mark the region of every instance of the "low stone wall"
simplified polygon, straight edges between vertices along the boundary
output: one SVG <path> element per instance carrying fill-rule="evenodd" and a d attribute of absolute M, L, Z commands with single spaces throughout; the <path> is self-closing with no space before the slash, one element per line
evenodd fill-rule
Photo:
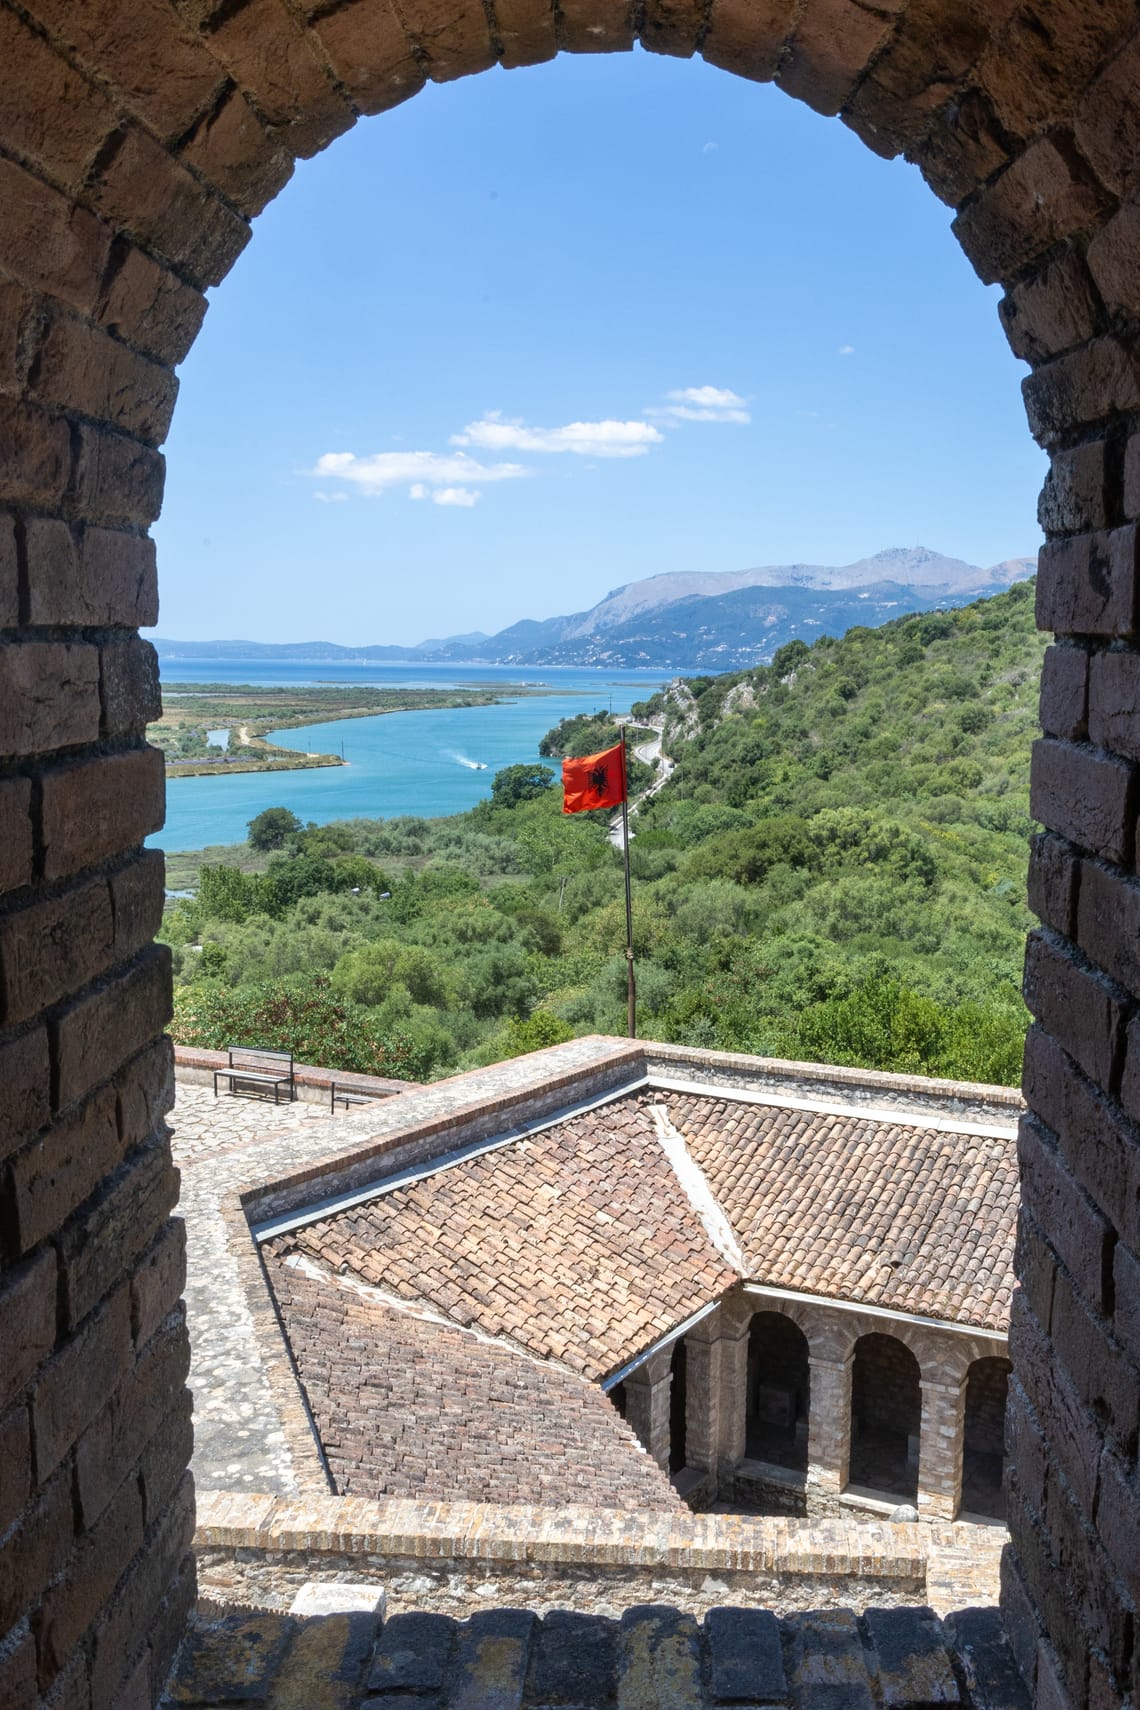
<path fill-rule="evenodd" d="M 995 1570 L 1002 1536 L 959 1525 L 864 1524 L 709 1514 L 678 1517 L 386 1499 L 378 1502 L 338 1497 L 294 1499 L 206 1491 L 199 1496 L 196 1550 L 200 1594 L 218 1601 L 287 1610 L 300 1587 L 311 1580 L 375 1581 L 387 1592 L 389 1614 L 416 1607 L 461 1616 L 490 1604 L 528 1607 L 540 1613 L 563 1607 L 614 1616 L 635 1603 L 664 1602 L 698 1615 L 724 1602 L 785 1612 L 824 1607 L 888 1606 L 926 1601 L 928 1561 L 935 1552 L 989 1553 Z"/>
<path fill-rule="evenodd" d="M 295 1096 L 300 1101 L 317 1104 L 329 1110 L 331 1082 L 335 1079 L 338 1085 L 373 1094 L 377 1100 L 387 1099 L 404 1092 L 418 1089 L 418 1083 L 329 1069 L 317 1066 L 294 1063 Z M 181 1046 L 174 1046 L 175 1080 L 183 1084 L 212 1087 L 214 1070 L 228 1068 L 228 1052 Z"/>

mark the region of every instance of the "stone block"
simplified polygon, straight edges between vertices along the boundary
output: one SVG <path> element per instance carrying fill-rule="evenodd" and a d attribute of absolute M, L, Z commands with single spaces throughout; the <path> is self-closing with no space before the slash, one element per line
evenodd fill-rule
<path fill-rule="evenodd" d="M 125 961 L 149 944 L 161 924 L 165 895 L 165 856 L 161 850 L 148 849 L 124 867 L 110 875 L 109 886 L 113 915 L 115 956 Z"/>
<path fill-rule="evenodd" d="M 1074 938 L 1080 864 L 1070 844 L 1050 833 L 1039 833 L 1030 839 L 1030 855 L 1028 877 L 1028 902 L 1030 908 L 1044 924 L 1066 937 Z"/>
<path fill-rule="evenodd" d="M 164 814 L 164 762 L 160 750 L 146 747 L 65 764 L 44 772 L 42 784 L 43 873 L 50 880 L 66 877 L 135 845 L 161 826 Z"/>
<path fill-rule="evenodd" d="M 0 1285 L 0 1410 L 6 1410 L 25 1388 L 55 1349 L 57 1330 L 58 1267 L 55 1251 L 46 1248 L 22 1264 L 10 1268 Z"/>
<path fill-rule="evenodd" d="M 953 231 L 984 283 L 996 283 L 1025 268 L 1059 242 L 1095 230 L 1108 204 L 1108 197 L 1077 155 L 1056 138 L 1039 137 L 964 209 L 954 221 Z"/>
<path fill-rule="evenodd" d="M 2 497 L 7 504 L 54 508 L 61 503 L 69 483 L 71 468 L 71 445 L 67 422 L 30 403 L 0 396 L 0 466 L 4 472 Z M 0 265 L 3 265 L 2 244 L 0 239 Z M 0 159 L 0 182 L 4 163 Z"/>
<path fill-rule="evenodd" d="M 1031 430 L 1043 447 L 1054 448 L 1068 438 L 1078 438 L 1081 427 L 1110 420 L 1122 411 L 1130 411 L 1140 406 L 1140 356 L 1125 342 L 1106 335 L 1040 366 L 1021 386 Z"/>
<path fill-rule="evenodd" d="M 96 741 L 99 733 L 98 649 L 92 645 L 27 641 L 4 647 L 0 661 L 0 753 L 12 756 L 31 755 Z"/>
<path fill-rule="evenodd" d="M 162 709 L 157 655 L 152 644 L 136 636 L 124 640 L 106 643 L 99 648 L 102 716 L 102 734 L 107 737 L 144 737 L 148 725 L 160 717 Z"/>
<path fill-rule="evenodd" d="M 181 160 L 221 191 L 250 219 L 261 211 L 293 175 L 293 160 L 273 139 L 242 92 L 235 89 L 228 92 L 217 107 L 204 116 L 181 151 Z"/>
<path fill-rule="evenodd" d="M 538 1619 L 531 1610 L 505 1608 L 476 1613 L 459 1626 L 456 1637 L 455 1672 L 451 1690 L 449 1710 L 521 1710 L 531 1641 Z"/>
<path fill-rule="evenodd" d="M 1109 501 L 1109 479 L 1106 461 L 1106 441 L 1095 440 L 1069 451 L 1058 450 L 1054 453 L 1038 504 L 1038 519 L 1043 530 L 1049 535 L 1085 533 L 1106 528 L 1112 520 Z"/>
<path fill-rule="evenodd" d="M 1053 1339 L 1066 1350 L 1067 1369 L 1080 1400 L 1100 1424 L 1108 1442 L 1131 1463 L 1135 1461 L 1140 1420 L 1140 1373 L 1111 1333 L 1108 1323 L 1093 1314 L 1076 1292 L 1063 1271 L 1058 1273 L 1054 1298 Z"/>
<path fill-rule="evenodd" d="M 1123 483 L 1124 487 L 1123 498 L 1124 514 L 1127 519 L 1133 520 L 1140 516 L 1140 434 L 1133 433 L 1128 439 L 1125 448 Z"/>
<path fill-rule="evenodd" d="M 60 1106 L 67 1106 L 138 1052 L 165 1027 L 172 1013 L 169 949 L 157 945 L 144 952 L 128 968 L 62 1012 L 52 1024 Z"/>
<path fill-rule="evenodd" d="M 616 1625 L 599 1616 L 556 1609 L 545 1616 L 532 1641 L 531 1692 L 535 1702 L 555 1706 L 568 1706 L 580 1701 L 587 1704 L 608 1702 L 612 1694 L 616 1663 Z"/>
<path fill-rule="evenodd" d="M 220 282 L 249 240 L 250 225 L 146 133 L 135 129 L 123 133 L 117 151 L 101 165 L 100 177 L 93 194 L 99 212 L 199 290 Z"/>
<path fill-rule="evenodd" d="M 0 629 L 16 628 L 20 620 L 20 572 L 14 518 L 0 514 Z M 0 284 L 0 329 L 4 326 L 5 305 L 3 288 Z M 4 387 L 0 374 L 0 390 Z"/>
<path fill-rule="evenodd" d="M 164 139 L 183 135 L 199 112 L 215 98 L 222 80 L 217 67 L 183 24 L 175 10 L 161 0 L 117 0 L 109 14 L 89 6 L 76 7 L 67 0 L 35 0 L 31 9 L 52 35 L 72 49 L 77 56 L 112 81 L 128 109 L 140 115 Z"/>
<path fill-rule="evenodd" d="M 713 0 L 701 53 L 708 62 L 725 70 L 754 81 L 767 81 L 773 78 L 798 10 L 793 0 L 719 0 Z"/>
<path fill-rule="evenodd" d="M 639 39 L 647 51 L 686 58 L 693 56 L 703 33 L 708 8 L 698 0 L 648 0 L 639 31 Z M 530 33 L 530 45 L 537 58 L 548 58 L 545 33 L 535 30 Z M 553 27 L 550 32 L 551 53 L 553 53 Z M 534 15 L 537 10 L 533 5 L 528 9 Z M 516 14 L 524 9 L 517 5 Z"/>
<path fill-rule="evenodd" d="M 63 1669 L 89 1627 L 94 1623 L 119 1579 L 141 1547 L 143 1536 L 142 1500 L 136 1481 L 127 1479 L 119 1488 L 117 1495 L 95 1525 L 82 1536 L 61 1577 L 48 1589 L 37 1619 L 41 1682 L 46 1685 Z"/>
<path fill-rule="evenodd" d="M 186 1611 L 193 1595 L 193 1571 L 187 1560 L 193 1533 L 193 1486 L 188 1472 L 179 1486 L 177 1494 L 157 1524 L 149 1526 L 144 1545 L 95 1627 L 92 1666 L 92 1689 L 94 1703 L 113 1705 L 121 1682 L 130 1673 L 148 1639 L 168 1656 L 184 1625 Z M 163 1637 L 159 1637 L 166 1625 L 167 1611 L 174 1619 Z"/>
<path fill-rule="evenodd" d="M 330 1612 L 317 1619 L 307 1619 L 298 1632 L 274 1684 L 272 1696 L 273 1710 L 312 1710 L 319 1705 L 322 1710 L 357 1710 L 360 1704 L 359 1685 L 375 1639 L 377 1619 L 373 1613 L 359 1612 Z M 491 1695 L 486 1701 L 489 1709 L 496 1702 Z M 420 1705 L 426 1710 L 430 1700 L 419 1700 Z M 335 1592 L 336 1588 L 330 1585 L 320 1589 Z"/>
<path fill-rule="evenodd" d="M 1061 634 L 1127 638 L 1136 632 L 1140 607 L 1138 600 L 1137 525 L 1131 524 L 1115 530 L 1089 534 L 1045 545 L 1039 556 L 1036 613 L 1038 627 Z"/>
<path fill-rule="evenodd" d="M 400 1689 L 423 1692 L 437 1692 L 442 1688 L 450 1659 L 456 1632 L 456 1623 L 448 1616 L 425 1612 L 413 1612 L 394 1616 L 385 1623 L 377 1646 L 367 1683 L 370 1693 L 391 1692 Z"/>
<path fill-rule="evenodd" d="M 353 0 L 333 13 L 317 19 L 313 28 L 338 78 L 362 113 L 371 114 L 389 109 L 419 91 L 427 77 L 396 13 L 387 0 Z M 506 16 L 496 13 L 508 54 L 514 44 L 515 63 L 531 36 L 525 27 L 529 19 L 529 7 L 521 18 L 517 8 L 527 0 L 507 0 Z M 547 25 L 553 54 L 554 18 L 548 12 Z"/>
<path fill-rule="evenodd" d="M 90 1421 L 99 1414 L 129 1368 L 131 1359 L 129 1291 L 122 1287 L 66 1342 L 42 1372 L 32 1392 L 32 1418 L 36 1476 L 41 1484 L 58 1465 Z"/>
<path fill-rule="evenodd" d="M 1140 654 L 1112 649 L 1094 653 L 1090 661 L 1088 733 L 1093 743 L 1131 759 L 1140 760 Z"/>
<path fill-rule="evenodd" d="M 868 1675 L 869 1660 L 854 1615 L 848 1609 L 834 1609 L 795 1616 L 789 1656 L 789 1672 L 793 1703 L 842 1705 L 847 1710 L 872 1710 L 876 1703 Z"/>
<path fill-rule="evenodd" d="M 157 592 L 153 543 L 136 535 L 93 528 L 80 532 L 78 539 L 66 523 L 54 519 L 28 518 L 26 525 L 29 591 L 29 622 L 39 626 L 133 626 L 157 621 Z"/>
<path fill-rule="evenodd" d="M 1075 116 L 1075 134 L 1079 147 L 1103 183 L 1118 195 L 1123 193 L 1133 162 L 1140 157 L 1140 114 L 1136 112 L 1135 91 L 1140 79 L 1140 36 L 1134 36 L 1116 54 L 1087 88 L 1077 106 Z"/>
<path fill-rule="evenodd" d="M 1087 735 L 1089 656 L 1083 648 L 1073 645 L 1055 645 L 1046 650 L 1043 663 L 1040 702 L 1040 721 L 1046 735 L 1079 742 Z"/>
<path fill-rule="evenodd" d="M 60 1473 L 45 1486 L 19 1522 L 0 1542 L 0 1631 L 7 1634 L 25 1612 L 35 1607 L 48 1584 L 58 1572 L 72 1547 L 74 1533 L 70 1481 L 67 1469 L 61 1469 Z M 30 1700 L 15 1700 L 16 1705 L 37 1702 L 34 1697 Z"/>
<path fill-rule="evenodd" d="M 776 80 L 786 93 L 805 102 L 817 112 L 834 117 L 846 104 L 869 62 L 888 40 L 901 6 L 895 2 L 873 12 L 850 6 L 845 0 L 812 0 L 801 13 L 780 64 Z"/>
<path fill-rule="evenodd" d="M 1102 976 L 1079 965 L 1061 943 L 1034 932 L 1027 943 L 1024 988 L 1026 1005 L 1049 1033 L 1062 1042 L 1069 1053 L 1095 1082 L 1111 1092 L 1118 1080 L 1129 1002 L 1127 993 Z"/>
<path fill-rule="evenodd" d="M 1101 755 L 1065 742 L 1047 738 L 1033 744 L 1030 774 L 1030 813 L 1047 827 L 1070 841 L 1115 863 L 1130 862 L 1134 849 L 1138 794 L 1136 769 L 1126 761 L 1109 755 Z"/>
<path fill-rule="evenodd" d="M 147 527 L 160 513 L 166 464 L 160 453 L 134 438 L 92 423 L 82 423 L 77 430 L 77 446 L 72 494 L 76 510 L 85 521 L 115 527 Z"/>
<path fill-rule="evenodd" d="M 714 1608 L 705 1616 L 704 1625 L 708 1644 L 711 1700 L 715 1704 L 760 1704 L 773 1707 L 787 1705 L 790 1701 L 782 1654 L 779 1622 L 771 1612 L 762 1609 Z"/>
<path fill-rule="evenodd" d="M 1133 934 L 1140 929 L 1140 884 L 1131 875 L 1097 862 L 1086 860 L 1080 866 L 1077 938 L 1084 952 L 1114 979 L 1134 993 L 1140 994 L 1140 941 Z"/>
<path fill-rule="evenodd" d="M 1114 1300 L 1114 1327 L 1117 1336 L 1133 1361 L 1140 1367 L 1140 1262 L 1124 1243 L 1118 1243 L 1113 1256 Z"/>
<path fill-rule="evenodd" d="M 86 314 L 95 307 L 110 248 L 110 232 L 99 220 L 10 160 L 0 160 L 0 268 L 23 283 L 57 298 Z"/>
<path fill-rule="evenodd" d="M 50 1235 L 92 1194 L 104 1176 L 116 1168 L 122 1156 L 114 1091 L 108 1086 L 89 1099 L 82 1107 L 33 1138 L 10 1159 L 12 1238 L 16 1251 L 25 1253 Z"/>
<path fill-rule="evenodd" d="M 700 1710 L 702 1696 L 699 1630 L 694 1617 L 663 1606 L 645 1605 L 626 1609 L 621 1618 L 618 1641 L 619 1668 L 616 1710 Z"/>
<path fill-rule="evenodd" d="M 207 47 L 268 121 L 290 154 L 313 155 L 352 125 L 355 114 L 331 81 L 313 38 L 300 28 L 281 0 L 250 0 L 238 11 L 225 11 L 205 38 Z M 448 15 L 452 30 L 462 31 L 464 14 L 453 11 Z M 482 64 L 473 64 L 466 69 L 483 69 Z"/>
<path fill-rule="evenodd" d="M 1018 1153 L 1021 1166 L 1023 1202 L 1040 1229 L 1047 1231 L 1049 1240 L 1087 1300 L 1103 1314 L 1110 1297 L 1110 1269 L 1112 1249 L 1112 1230 L 1097 1207 L 1080 1185 L 1049 1137 L 1048 1130 L 1034 1117 L 1024 1117 L 1020 1125 Z"/>
<path fill-rule="evenodd" d="M 17 1402 L 0 1419 L 0 1537 L 4 1536 L 26 1506 L 32 1494 L 30 1418 L 26 1406 Z"/>
<path fill-rule="evenodd" d="M 1090 240 L 1087 254 L 1088 266 L 1097 287 L 1109 310 L 1123 313 L 1135 318 L 1140 312 L 1140 197 L 1133 193 Z"/>
<path fill-rule="evenodd" d="M 173 1050 L 169 1038 L 162 1037 L 131 1061 L 116 1077 L 114 1082 L 119 1101 L 119 1125 L 125 1148 L 139 1144 L 154 1132 L 173 1105 L 175 1096 Z"/>
<path fill-rule="evenodd" d="M 1061 1151 L 1071 1171 L 1118 1231 L 1132 1227 L 1136 1218 L 1130 1204 L 1131 1183 L 1136 1173 L 1138 1148 L 1135 1135 L 1119 1109 L 1085 1078 L 1061 1047 L 1037 1026 L 1027 1036 L 1023 1083 L 1027 1104 L 1057 1134 Z"/>
<path fill-rule="evenodd" d="M 1048 1421 L 1047 1442 L 1050 1471 L 1046 1489 L 1046 1505 L 1059 1468 L 1082 1504 L 1087 1504 L 1086 1512 L 1091 1512 L 1101 1445 L 1095 1422 L 1081 1403 L 1063 1367 L 1064 1352 L 1048 1339 L 1016 1295 L 1011 1320 L 1010 1356 L 1027 1399 L 1038 1421 Z"/>
<path fill-rule="evenodd" d="M 946 1646 L 940 1622 L 929 1608 L 868 1608 L 864 1618 L 875 1649 L 879 1680 L 885 1710 L 908 1710 L 915 1705 L 961 1704 L 962 1700 Z"/>
<path fill-rule="evenodd" d="M 110 889 L 101 877 L 44 902 L 34 903 L 0 917 L 0 1024 L 10 1026 L 31 1018 L 41 1010 L 74 993 L 104 971 L 112 960 L 114 932 Z"/>
<path fill-rule="evenodd" d="M 12 12 L 5 11 L 0 19 L 0 61 L 7 71 L 0 88 L 0 126 L 9 148 L 37 166 L 48 178 L 78 189 L 105 139 L 118 120 L 111 103 L 72 65 Z"/>
<path fill-rule="evenodd" d="M 338 1615 L 363 1614 L 383 1619 L 386 1603 L 386 1595 L 382 1585 L 374 1581 L 342 1581 L 312 1580 L 306 1582 L 295 1595 L 288 1613 L 300 1619 Z M 369 1626 L 370 1633 L 375 1630 L 375 1622 Z"/>
<path fill-rule="evenodd" d="M 202 293 L 138 248 L 121 243 L 113 253 L 111 274 L 97 311 L 99 323 L 119 338 L 169 366 L 181 362 L 189 350 L 203 321 L 207 305 Z"/>
<path fill-rule="evenodd" d="M 25 778 L 15 777 L 0 780 L 0 893 L 17 890 L 31 882 L 33 870 L 33 830 L 31 800 L 31 781 Z"/>
<path fill-rule="evenodd" d="M 69 1325 L 78 1324 L 151 1244 L 177 1200 L 179 1177 L 171 1162 L 166 1138 L 157 1138 L 134 1153 L 111 1174 L 97 1183 L 98 1191 L 62 1231 L 60 1245 L 65 1308 Z M 153 1286 L 157 1280 L 149 1278 L 141 1287 Z"/>
<path fill-rule="evenodd" d="M 87 322 L 61 313 L 52 317 L 38 351 L 34 371 L 33 395 L 44 403 L 109 424 L 156 447 L 167 437 L 177 391 L 177 382 L 169 367 L 133 350 Z"/>
<path fill-rule="evenodd" d="M 1045 1237 L 1023 1205 L 1018 1213 L 1014 1258 L 1014 1271 L 1031 1310 L 1047 1331 L 1050 1325 L 1057 1264 L 1056 1258 Z"/>

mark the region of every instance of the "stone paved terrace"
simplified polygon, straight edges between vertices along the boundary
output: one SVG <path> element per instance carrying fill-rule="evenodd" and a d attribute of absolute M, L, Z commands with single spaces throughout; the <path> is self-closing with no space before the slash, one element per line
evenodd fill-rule
<path fill-rule="evenodd" d="M 969 1609 L 943 1621 L 924 1608 L 815 1611 L 780 1620 L 768 1611 L 717 1607 L 700 1620 L 660 1604 L 628 1608 L 618 1620 L 559 1610 L 540 1619 L 527 1610 L 496 1607 L 459 1622 L 433 1613 L 407 1613 L 386 1620 L 366 1609 L 306 1619 L 265 1612 L 200 1610 L 186 1640 L 163 1704 L 170 1710 L 216 1710 L 236 1704 L 267 1705 L 276 1710 L 653 1710 L 927 1710 L 946 1705 L 966 1710 L 1029 1710 L 1029 1701 L 993 1609 Z"/>

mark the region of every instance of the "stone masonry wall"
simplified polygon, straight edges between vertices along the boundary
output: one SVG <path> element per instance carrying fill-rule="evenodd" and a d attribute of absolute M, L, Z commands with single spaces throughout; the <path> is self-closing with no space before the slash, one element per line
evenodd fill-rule
<path fill-rule="evenodd" d="M 0 1079 L 3 1119 L 0 1320 L 0 1701 L 139 1706 L 152 1702 L 191 1593 L 180 1252 L 166 1142 L 168 965 L 151 941 L 161 902 L 161 863 L 141 845 L 162 818 L 162 762 L 143 737 L 156 705 L 154 654 L 135 632 L 156 619 L 155 560 L 145 532 L 159 509 L 174 375 L 202 320 L 205 288 L 221 280 L 249 237 L 249 220 L 287 181 L 293 161 L 433 80 L 634 43 L 766 80 L 844 122 L 884 157 L 905 151 L 956 215 L 957 237 L 982 280 L 1003 282 L 1005 330 L 1034 371 L 1023 389 L 1031 428 L 1054 462 L 1043 495 L 1038 621 L 1059 636 L 1045 666 L 1032 807 L 1045 829 L 1033 848 L 1029 890 L 1042 924 L 1027 952 L 1026 995 L 1037 1022 L 1027 1053 L 1019 1296 L 1013 1330 L 1011 1528 L 1004 1613 L 1040 1705 L 1101 1706 L 1140 1688 L 1137 1439 L 1140 1387 L 1140 884 L 1135 873 L 1140 754 L 1140 186 L 1140 40 L 1133 0 L 885 0 L 872 8 L 849 0 L 455 0 L 0 0 Z"/>

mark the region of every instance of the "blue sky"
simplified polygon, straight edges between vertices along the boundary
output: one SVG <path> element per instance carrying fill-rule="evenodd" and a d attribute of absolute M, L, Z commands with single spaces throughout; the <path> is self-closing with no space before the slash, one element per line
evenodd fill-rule
<path fill-rule="evenodd" d="M 1045 466 L 1025 427 L 1020 376 L 996 319 L 997 292 L 979 284 L 950 233 L 950 215 L 906 163 L 879 161 L 845 128 L 782 96 L 706 66 L 641 53 L 577 58 L 430 87 L 398 110 L 365 122 L 306 164 L 255 225 L 253 241 L 219 291 L 182 374 L 158 538 L 163 636 L 404 643 L 586 608 L 618 584 L 663 571 L 727 570 L 785 562 L 848 563 L 886 546 L 923 544 L 980 565 L 1037 549 L 1036 496 Z"/>

